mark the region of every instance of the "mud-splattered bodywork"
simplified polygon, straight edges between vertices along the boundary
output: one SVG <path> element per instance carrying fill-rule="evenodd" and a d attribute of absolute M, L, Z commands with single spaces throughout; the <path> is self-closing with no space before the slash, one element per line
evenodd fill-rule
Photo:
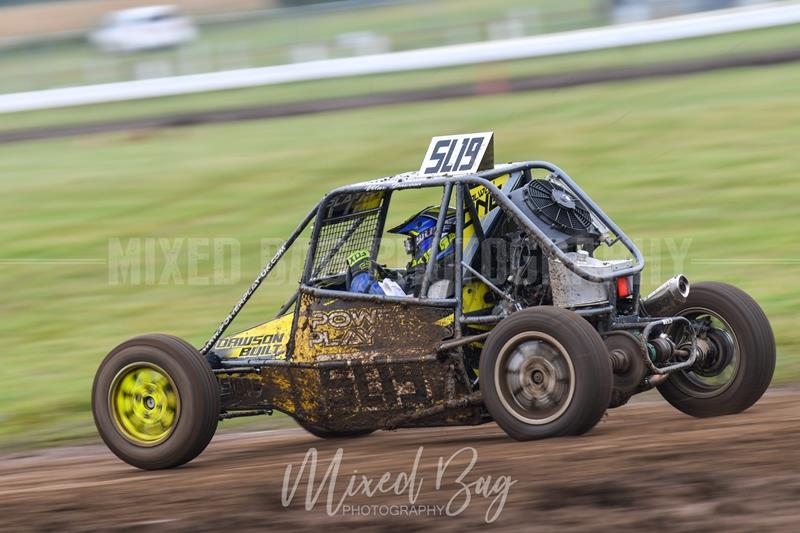
<path fill-rule="evenodd" d="M 305 292 L 300 298 L 293 339 L 292 355 L 287 361 L 285 349 L 276 348 L 261 336 L 278 326 L 287 327 L 282 331 L 265 334 L 282 342 L 291 335 L 291 314 L 218 342 L 222 347 L 243 343 L 229 353 L 246 361 L 247 355 L 263 345 L 274 352 L 274 359 L 250 370 L 218 374 L 224 409 L 257 409 L 268 407 L 288 413 L 304 421 L 333 430 L 347 430 L 383 427 L 403 413 L 412 413 L 432 408 L 454 397 L 468 394 L 470 390 L 464 369 L 454 364 L 447 353 L 437 354 L 439 344 L 453 336 L 452 310 L 445 307 L 374 302 L 320 297 Z M 424 425 L 465 424 L 471 419 L 480 421 L 480 413 L 470 408 L 428 417 Z M 216 355 L 225 355 L 225 348 L 220 348 Z M 395 427 L 405 425 L 401 420 Z"/>

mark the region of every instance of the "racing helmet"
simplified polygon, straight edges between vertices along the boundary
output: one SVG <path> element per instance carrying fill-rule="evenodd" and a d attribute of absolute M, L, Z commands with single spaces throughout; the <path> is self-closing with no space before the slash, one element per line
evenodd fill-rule
<path fill-rule="evenodd" d="M 404 221 L 400 224 L 388 230 L 389 233 L 399 234 L 408 236 L 404 243 L 405 250 L 412 258 L 412 263 L 422 263 L 427 262 L 433 242 L 435 230 L 440 210 L 440 206 L 429 206 Z M 455 228 L 455 209 L 450 207 L 447 211 L 438 253 L 436 255 L 437 261 L 453 252 L 453 235 Z"/>

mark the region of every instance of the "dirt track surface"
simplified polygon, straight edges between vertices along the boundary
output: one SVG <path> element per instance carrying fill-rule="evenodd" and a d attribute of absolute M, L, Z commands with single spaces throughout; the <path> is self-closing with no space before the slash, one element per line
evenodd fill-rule
<path fill-rule="evenodd" d="M 382 432 L 358 439 L 324 442 L 300 430 L 218 434 L 205 453 L 189 465 L 172 471 L 142 472 L 126 466 L 100 445 L 55 449 L 31 454 L 0 457 L 0 530 L 94 530 L 145 528 L 152 530 L 302 530 L 306 529 L 412 531 L 430 528 L 463 531 L 483 524 L 491 500 L 476 493 L 476 481 L 492 475 L 492 486 L 502 489 L 503 475 L 516 482 L 508 489 L 508 498 L 493 527 L 506 530 L 655 530 L 800 531 L 800 392 L 772 392 L 747 413 L 714 419 L 691 419 L 656 398 L 612 410 L 596 429 L 582 437 L 523 443 L 510 441 L 494 423 L 474 428 L 429 429 Z M 420 487 L 415 510 L 432 516 L 397 515 L 409 504 L 408 492 L 346 497 L 344 505 L 363 510 L 361 517 L 344 507 L 331 518 L 326 512 L 327 485 L 313 509 L 305 510 L 307 470 L 289 507 L 281 505 L 282 484 L 287 464 L 300 465 L 310 447 L 318 449 L 317 485 L 340 447 L 343 451 L 332 502 L 337 506 L 355 469 L 375 483 L 388 471 L 393 484 L 400 473 L 411 474 L 419 446 L 423 447 L 414 485 Z M 467 445 L 477 450 L 477 462 L 462 480 L 470 485 L 471 501 L 464 512 L 451 517 L 435 509 L 453 499 L 450 511 L 455 512 L 465 499 L 456 481 L 472 457 Z M 437 461 L 454 455 L 436 491 Z"/>

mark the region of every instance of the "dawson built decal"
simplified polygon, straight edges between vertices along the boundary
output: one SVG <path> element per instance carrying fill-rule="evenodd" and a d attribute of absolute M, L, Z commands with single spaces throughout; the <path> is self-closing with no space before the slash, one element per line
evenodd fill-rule
<path fill-rule="evenodd" d="M 239 357 L 265 357 L 273 359 L 285 359 L 288 342 L 291 336 L 291 330 L 293 315 L 289 313 L 271 321 L 261 324 L 242 332 L 219 340 L 214 346 L 214 351 L 217 356 L 226 358 Z"/>
<path fill-rule="evenodd" d="M 285 333 L 274 333 L 276 334 L 261 335 L 245 337 L 237 337 L 221 339 L 216 345 L 217 349 L 235 348 L 242 347 L 239 356 L 260 356 L 269 355 L 274 356 L 282 354 L 284 344 Z"/>

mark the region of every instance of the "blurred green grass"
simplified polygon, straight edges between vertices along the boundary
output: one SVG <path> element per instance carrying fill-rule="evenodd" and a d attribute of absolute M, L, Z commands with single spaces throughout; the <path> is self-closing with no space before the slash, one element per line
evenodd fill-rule
<path fill-rule="evenodd" d="M 224 91 L 50 110 L 14 113 L 3 115 L 0 121 L 0 131 L 57 125 L 74 124 L 213 110 L 341 97 L 347 97 L 402 90 L 429 88 L 452 84 L 484 84 L 488 93 L 502 86 L 503 81 L 517 77 L 554 74 L 617 67 L 650 65 L 685 60 L 698 60 L 734 54 L 754 53 L 800 46 L 800 25 L 734 33 L 716 36 L 558 56 L 420 71 L 315 81 Z"/>
<path fill-rule="evenodd" d="M 285 237 L 320 196 L 335 186 L 416 168 L 431 136 L 445 133 L 495 130 L 496 161 L 547 159 L 564 168 L 641 246 L 650 263 L 644 279 L 648 289 L 681 270 L 693 281 L 712 279 L 734 283 L 751 293 L 766 309 L 777 335 L 779 358 L 776 383 L 800 379 L 800 332 L 795 324 L 800 302 L 798 240 L 800 201 L 797 102 L 800 66 L 795 65 L 722 71 L 702 75 L 377 108 L 266 121 L 86 137 L 0 146 L 0 270 L 0 329 L 4 343 L 0 400 L 0 446 L 38 445 L 93 436 L 89 395 L 93 374 L 104 354 L 125 338 L 150 331 L 171 332 L 199 345 L 209 336 L 261 267 L 260 239 Z M 110 284 L 107 264 L 51 264 L 41 260 L 106 260 L 109 240 L 135 237 L 240 239 L 243 277 L 232 285 L 160 284 L 146 285 Z M 265 285 L 247 316 L 250 322 L 268 318 L 291 290 L 296 275 Z M 396 207 L 407 214 L 420 206 L 399 193 Z M 670 254 L 670 246 L 681 248 L 687 241 L 688 255 L 677 262 Z M 184 283 L 189 269 L 185 252 L 180 261 Z M 211 273 L 211 265 L 202 262 L 200 276 Z M 156 255 L 155 271 L 160 273 L 164 257 Z M 741 264 L 724 263 L 729 259 L 752 261 Z"/>

